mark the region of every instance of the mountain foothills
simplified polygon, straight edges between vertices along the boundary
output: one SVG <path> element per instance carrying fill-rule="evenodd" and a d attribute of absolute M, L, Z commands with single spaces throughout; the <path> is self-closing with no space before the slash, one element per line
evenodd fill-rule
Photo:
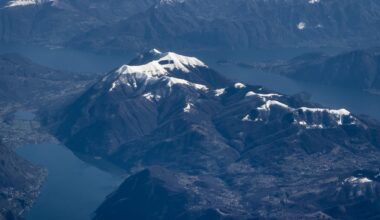
<path fill-rule="evenodd" d="M 157 50 L 151 50 L 106 75 L 64 108 L 51 115 L 46 115 L 45 123 L 56 136 L 74 151 L 106 159 L 123 168 L 132 175 L 97 209 L 94 220 L 116 219 L 176 219 L 377 219 L 380 215 L 379 171 L 380 141 L 380 125 L 367 118 L 355 115 L 344 109 L 330 109 L 305 101 L 297 96 L 289 96 L 273 92 L 259 86 L 253 86 L 231 81 L 211 69 L 197 58 L 180 55 L 172 52 L 164 53 Z"/>
<path fill-rule="evenodd" d="M 377 44 L 380 33 L 378 27 L 380 23 L 380 3 L 376 0 L 226 0 L 151 0 L 113 1 L 97 0 L 93 1 L 63 0 L 10 0 L 4 1 L 3 6 L 0 10 L 0 40 L 7 42 L 30 42 L 52 47 L 59 47 L 63 46 L 100 51 L 124 51 L 128 49 L 139 50 L 158 46 L 162 48 L 181 49 L 244 49 L 248 48 L 300 46 L 310 47 L 319 46 L 352 46 Z"/>
<path fill-rule="evenodd" d="M 293 79 L 308 82 L 321 83 L 321 84 L 365 90 L 375 93 L 380 93 L 380 48 L 371 48 L 369 49 L 355 50 L 332 56 L 325 55 L 320 53 L 314 53 L 302 55 L 290 60 L 286 61 L 263 64 L 258 66 L 266 71 L 278 73 L 284 75 Z"/>

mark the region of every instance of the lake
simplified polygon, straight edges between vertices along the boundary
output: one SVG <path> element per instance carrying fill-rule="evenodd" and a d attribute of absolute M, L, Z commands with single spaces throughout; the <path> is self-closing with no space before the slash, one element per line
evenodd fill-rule
<path fill-rule="evenodd" d="M 39 145 L 29 145 L 21 147 L 16 150 L 20 156 L 36 164 L 38 164 L 48 169 L 49 174 L 42 188 L 41 193 L 31 210 L 26 213 L 27 220 L 39 220 L 43 219 L 60 220 L 90 220 L 93 213 L 96 209 L 104 200 L 106 196 L 115 190 L 125 177 L 118 172 L 106 172 L 84 162 L 77 157 L 69 150 L 63 146 L 51 144 L 41 144 Z"/>

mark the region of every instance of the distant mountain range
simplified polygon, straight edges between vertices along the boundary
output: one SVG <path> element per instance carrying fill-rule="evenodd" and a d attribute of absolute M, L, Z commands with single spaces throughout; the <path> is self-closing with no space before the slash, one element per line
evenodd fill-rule
<path fill-rule="evenodd" d="M 275 62 L 252 65 L 246 65 L 246 67 L 257 68 L 267 71 L 281 74 L 290 78 L 301 81 L 334 86 L 363 90 L 375 93 L 380 94 L 380 48 L 371 48 L 369 49 L 356 50 L 342 53 L 337 55 L 331 56 L 320 53 L 311 53 L 302 55 L 286 61 Z"/>
<path fill-rule="evenodd" d="M 247 85 L 226 79 L 197 58 L 152 50 L 139 56 L 128 64 L 111 71 L 66 107 L 47 117 L 46 122 L 52 132 L 72 150 L 95 157 L 102 157 L 125 169 L 131 175 L 99 208 L 94 219 L 124 219 L 128 218 L 149 219 L 153 216 L 163 219 L 313 219 L 319 218 L 332 219 L 376 219 L 379 215 L 379 179 L 380 133 L 380 125 L 369 119 L 355 115 L 344 109 L 329 109 L 303 100 L 296 96 L 286 96 L 258 86 Z"/>
<path fill-rule="evenodd" d="M 107 1 L 103 0 L 89 1 L 63 0 L 45 1 L 27 0 L 29 1 L 13 0 L 3 2 L 3 7 L 0 11 L 0 40 L 7 42 L 31 42 L 53 47 L 71 47 L 101 51 L 115 51 L 138 50 L 154 47 L 184 49 L 242 49 L 262 47 L 288 47 L 347 46 L 356 47 L 360 45 L 376 45 L 380 32 L 376 27 L 380 26 L 380 3 L 376 0 L 318 0 L 227 0 L 223 1 L 215 0 L 201 0 L 171 1 L 157 0 Z"/>

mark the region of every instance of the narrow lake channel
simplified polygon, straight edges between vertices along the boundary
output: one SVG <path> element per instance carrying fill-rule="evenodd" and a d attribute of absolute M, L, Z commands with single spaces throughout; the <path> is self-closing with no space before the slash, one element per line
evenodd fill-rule
<path fill-rule="evenodd" d="M 39 220 L 43 219 L 60 220 L 89 220 L 96 209 L 104 200 L 107 195 L 114 191 L 123 180 L 123 175 L 110 172 L 106 172 L 94 166 L 84 162 L 74 155 L 70 150 L 63 146 L 52 144 L 41 144 L 37 145 L 29 145 L 18 148 L 17 153 L 24 158 L 36 164 L 38 164 L 48 169 L 49 174 L 42 188 L 40 196 L 30 211 L 26 213 L 27 220 Z"/>

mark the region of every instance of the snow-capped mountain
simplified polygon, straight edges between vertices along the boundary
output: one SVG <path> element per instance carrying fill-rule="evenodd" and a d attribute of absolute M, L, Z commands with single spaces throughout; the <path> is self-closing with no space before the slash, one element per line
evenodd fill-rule
<path fill-rule="evenodd" d="M 160 213 L 163 219 L 173 219 L 180 211 L 185 217 L 179 219 L 191 219 L 195 216 L 206 216 L 210 219 L 219 219 L 223 216 L 234 219 L 263 218 L 282 219 L 308 216 L 312 219 L 319 214 L 329 216 L 328 208 L 321 200 L 331 198 L 331 194 L 336 192 L 336 185 L 348 178 L 347 173 L 377 164 L 380 153 L 380 126 L 366 119 L 352 114 L 347 110 L 325 108 L 305 101 L 296 96 L 287 96 L 256 86 L 230 81 L 211 69 L 199 59 L 170 52 L 164 53 L 157 50 L 152 50 L 137 57 L 128 64 L 115 69 L 106 75 L 64 109 L 48 117 L 46 121 L 55 135 L 74 151 L 106 159 L 134 174 L 98 209 L 96 219 L 121 219 L 126 216 L 149 219 L 149 213 Z M 131 207 L 140 204 L 152 204 L 143 211 Z M 178 203 L 178 209 L 166 212 L 165 206 Z M 154 187 L 161 190 L 152 192 L 146 189 Z M 170 196 L 179 192 L 180 198 Z M 311 208 L 306 204 L 315 204 Z"/>

